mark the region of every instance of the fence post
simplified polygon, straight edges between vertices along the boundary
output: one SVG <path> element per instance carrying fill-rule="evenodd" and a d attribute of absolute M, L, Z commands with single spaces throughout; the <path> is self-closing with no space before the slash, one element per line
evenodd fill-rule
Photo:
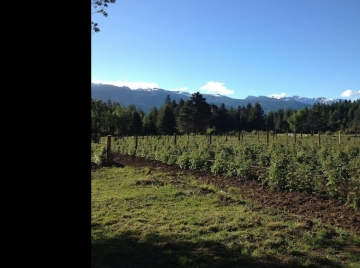
<path fill-rule="evenodd" d="M 339 146 L 341 143 L 341 131 L 339 131 L 339 136 L 338 138 L 339 142 Z"/>
<path fill-rule="evenodd" d="M 269 131 L 267 131 L 266 134 L 266 144 L 270 143 L 269 142 Z"/>
<path fill-rule="evenodd" d="M 138 137 L 139 136 L 135 135 L 135 150 L 137 150 L 138 144 Z"/>
<path fill-rule="evenodd" d="M 107 158 L 107 163 L 110 164 L 111 159 L 110 155 L 111 157 L 111 135 L 108 135 L 107 138 L 107 150 L 106 154 Z"/>
<path fill-rule="evenodd" d="M 176 133 L 174 133 L 174 145 L 176 145 Z"/>
<path fill-rule="evenodd" d="M 286 132 L 286 143 L 288 146 L 288 138 L 289 140 L 288 133 L 288 129 Z"/>
<path fill-rule="evenodd" d="M 209 134 L 209 142 L 210 146 L 212 142 L 211 135 L 212 134 Z"/>
<path fill-rule="evenodd" d="M 318 143 L 319 147 L 321 143 L 320 132 L 321 131 L 318 131 Z"/>

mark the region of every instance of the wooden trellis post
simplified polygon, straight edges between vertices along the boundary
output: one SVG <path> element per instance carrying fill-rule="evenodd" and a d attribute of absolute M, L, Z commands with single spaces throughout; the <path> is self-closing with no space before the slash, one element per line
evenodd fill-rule
<path fill-rule="evenodd" d="M 111 135 L 108 135 L 107 138 L 107 149 L 106 153 L 107 159 L 107 163 L 110 164 L 111 159 L 110 155 L 111 157 Z"/>
<path fill-rule="evenodd" d="M 288 135 L 288 129 L 286 132 L 286 141 L 288 145 L 288 138 L 289 140 Z"/>

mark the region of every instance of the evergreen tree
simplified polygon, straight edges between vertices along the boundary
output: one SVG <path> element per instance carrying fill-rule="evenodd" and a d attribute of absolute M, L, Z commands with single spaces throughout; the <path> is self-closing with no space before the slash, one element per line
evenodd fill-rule
<path fill-rule="evenodd" d="M 248 113 L 247 109 L 243 106 L 242 106 L 240 110 L 239 119 L 240 126 L 239 124 L 239 126 L 242 131 L 247 131 L 248 129 L 247 127 Z"/>
<path fill-rule="evenodd" d="M 128 133 L 129 133 L 132 119 L 132 115 L 129 109 L 124 107 L 122 107 L 119 105 L 115 105 L 114 108 L 113 114 L 112 114 L 114 122 L 115 128 L 115 133 L 118 135 L 124 135 Z"/>
<path fill-rule="evenodd" d="M 258 102 L 256 102 L 252 108 L 250 110 L 248 121 L 251 128 L 251 130 L 262 130 L 264 127 L 264 112 L 262 108 Z"/>
<path fill-rule="evenodd" d="M 187 133 L 191 132 L 196 133 L 204 133 L 209 120 L 211 115 L 210 109 L 210 105 L 206 102 L 206 98 L 203 98 L 203 95 L 198 92 L 192 94 L 190 100 L 186 101 L 179 114 L 178 120 L 178 124 L 180 131 Z"/>
<path fill-rule="evenodd" d="M 165 99 L 164 105 L 171 105 L 171 99 L 169 95 L 167 95 Z"/>
<path fill-rule="evenodd" d="M 144 117 L 144 120 L 142 133 L 146 135 L 147 134 L 154 135 L 158 134 L 156 125 L 157 123 L 158 113 L 158 109 L 157 107 L 153 107 L 149 112 L 147 116 Z"/>
<path fill-rule="evenodd" d="M 321 126 L 319 113 L 315 110 L 313 109 L 309 111 L 308 110 L 306 125 L 307 129 L 310 133 L 311 134 L 315 133 L 313 132 L 318 132 Z"/>
<path fill-rule="evenodd" d="M 341 120 L 341 115 L 338 109 L 335 109 L 334 111 L 330 113 L 329 120 L 328 124 L 331 130 L 334 131 L 340 128 L 341 126 L 342 121 Z"/>
<path fill-rule="evenodd" d="M 157 122 L 157 126 L 156 124 L 159 133 L 164 134 L 171 134 L 176 133 L 176 121 L 174 113 L 171 107 L 171 104 L 167 104 L 162 107 L 161 108 L 158 115 Z"/>
<path fill-rule="evenodd" d="M 283 131 L 284 129 L 283 125 L 284 117 L 284 110 L 282 109 L 278 109 L 277 113 L 276 111 L 275 113 L 276 119 L 275 124 L 275 128 L 276 130 L 280 130 Z"/>
<path fill-rule="evenodd" d="M 192 132 L 195 132 L 195 109 L 191 101 L 186 101 L 182 107 L 178 115 L 177 123 L 179 131 L 184 133 L 189 134 Z"/>
<path fill-rule="evenodd" d="M 349 129 L 350 131 L 355 133 L 356 134 L 360 132 L 360 105 L 358 105 L 356 106 L 358 107 L 354 106 L 352 114 L 351 112 L 352 118 L 351 116 L 352 120 L 349 123 Z M 360 104 L 360 101 L 358 101 L 358 104 Z"/>
<path fill-rule="evenodd" d="M 274 117 L 275 119 L 275 113 L 272 111 L 271 111 L 266 115 L 264 117 L 265 128 L 268 130 L 275 130 L 275 125 L 274 121 L 275 123 Z"/>
<path fill-rule="evenodd" d="M 134 110 L 136 111 L 133 111 L 132 119 L 130 129 L 131 134 L 138 135 L 142 129 L 142 120 L 138 111 Z"/>
<path fill-rule="evenodd" d="M 106 119 L 106 107 L 105 103 L 100 100 L 95 100 L 91 99 L 91 130 L 92 134 L 96 135 L 101 134 L 104 130 L 104 123 Z"/>
<path fill-rule="evenodd" d="M 176 118 L 176 120 L 178 116 L 182 107 L 184 106 L 185 102 L 182 98 L 180 98 L 179 102 L 174 109 L 174 114 Z"/>
<path fill-rule="evenodd" d="M 225 107 L 225 105 L 226 104 L 222 103 L 219 108 L 218 111 L 218 119 L 216 127 L 217 131 L 221 133 L 225 133 L 229 131 L 230 126 L 229 125 L 229 121 L 228 111 Z"/>
<path fill-rule="evenodd" d="M 192 94 L 192 96 L 190 100 L 192 102 L 195 109 L 194 120 L 195 129 L 195 133 L 198 133 L 205 132 L 206 127 L 208 123 L 208 121 L 211 115 L 210 111 L 210 107 L 203 95 L 198 92 Z"/>
<path fill-rule="evenodd" d="M 175 100 L 172 100 L 171 105 L 170 105 L 173 111 L 174 111 L 174 110 L 177 106 L 177 104 Z"/>
<path fill-rule="evenodd" d="M 210 113 L 211 115 L 208 122 L 210 128 L 217 130 L 218 123 L 219 119 L 219 115 L 218 110 L 219 110 L 218 106 L 214 104 L 210 104 Z"/>
<path fill-rule="evenodd" d="M 234 120 L 235 130 L 240 131 L 242 130 L 242 126 L 240 118 L 241 111 L 241 107 L 239 106 L 238 106 L 235 112 L 235 116 Z"/>
<path fill-rule="evenodd" d="M 227 132 L 238 129 L 238 121 L 237 114 L 236 110 L 232 107 L 230 107 L 227 113 L 228 121 L 228 123 Z"/>

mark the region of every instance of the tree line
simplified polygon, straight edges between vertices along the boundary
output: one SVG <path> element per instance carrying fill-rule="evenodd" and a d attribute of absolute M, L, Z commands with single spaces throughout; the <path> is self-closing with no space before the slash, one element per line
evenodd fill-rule
<path fill-rule="evenodd" d="M 337 102 L 330 105 L 317 103 L 313 107 L 296 110 L 288 109 L 279 109 L 265 114 L 261 106 L 257 101 L 253 106 L 250 102 L 244 106 L 226 108 L 224 104 L 219 105 L 208 104 L 202 94 L 198 92 L 192 94 L 189 100 L 180 99 L 178 103 L 168 95 L 164 101 L 164 105 L 159 108 L 154 106 L 147 115 L 133 104 L 124 107 L 117 102 L 95 100 L 91 99 L 91 135 L 170 135 L 175 133 L 182 134 L 222 134 L 234 131 L 271 131 L 275 133 L 295 132 L 312 134 L 317 132 L 336 131 L 342 130 L 348 133 L 358 133 L 360 129 L 360 100 L 346 100 Z"/>

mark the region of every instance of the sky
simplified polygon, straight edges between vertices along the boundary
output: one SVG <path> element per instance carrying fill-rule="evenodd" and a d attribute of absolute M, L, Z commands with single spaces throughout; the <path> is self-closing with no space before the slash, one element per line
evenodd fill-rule
<path fill-rule="evenodd" d="M 138 88 L 159 88 L 167 90 L 206 94 L 219 94 L 238 99 L 244 99 L 248 96 L 290 97 L 297 96 L 313 98 L 318 97 L 353 100 L 360 99 L 360 0 L 175 0 L 117 0 L 106 8 L 107 17 L 91 12 L 91 20 L 99 24 L 100 32 L 91 34 L 91 82 Z"/>

